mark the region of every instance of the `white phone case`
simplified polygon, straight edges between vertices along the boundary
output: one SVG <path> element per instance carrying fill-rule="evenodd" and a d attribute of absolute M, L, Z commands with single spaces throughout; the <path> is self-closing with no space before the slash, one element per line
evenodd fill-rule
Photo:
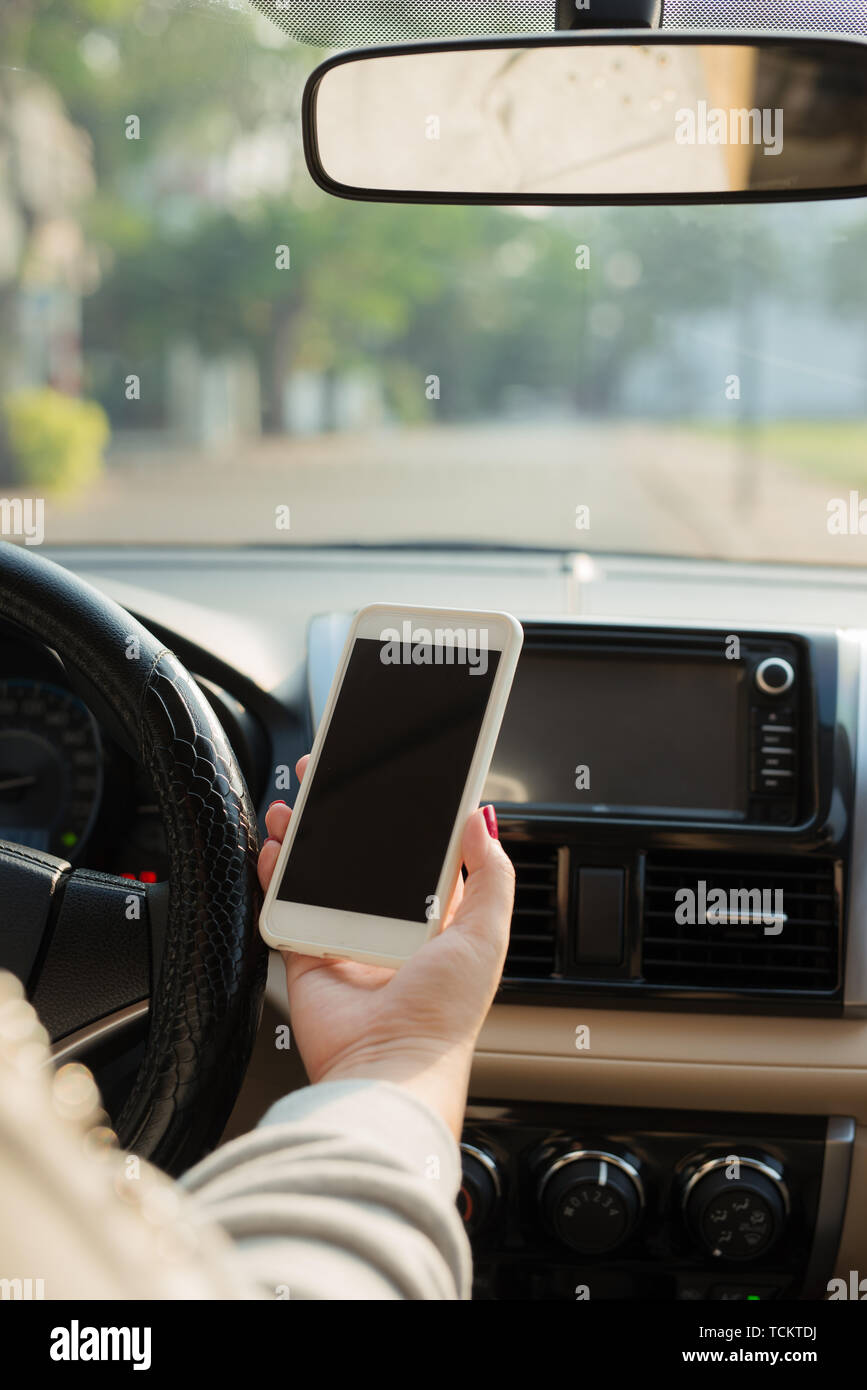
<path fill-rule="evenodd" d="M 523 641 L 521 625 L 507 613 L 437 609 L 376 604 L 359 611 L 349 632 L 311 751 L 311 756 L 260 915 L 260 932 L 269 947 L 317 956 L 328 956 L 393 967 L 400 966 L 427 940 L 438 934 L 443 922 L 438 918 L 422 923 L 283 901 L 276 896 L 316 771 L 355 641 L 364 636 L 379 636 L 386 627 L 401 630 L 404 622 L 429 629 L 482 630 L 488 633 L 487 647 L 501 654 L 437 885 L 437 897 L 444 914 L 455 887 L 461 864 L 461 841 L 466 821 L 478 805 L 496 744 Z M 422 802 L 419 808 L 420 833 L 424 833 Z"/>

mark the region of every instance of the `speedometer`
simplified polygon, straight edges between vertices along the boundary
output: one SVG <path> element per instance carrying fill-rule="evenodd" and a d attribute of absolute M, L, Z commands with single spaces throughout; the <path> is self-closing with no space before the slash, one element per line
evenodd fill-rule
<path fill-rule="evenodd" d="M 98 726 L 86 705 L 70 692 L 50 683 L 21 679 L 0 680 L 0 838 L 73 860 L 87 838 L 97 813 L 102 790 L 102 752 Z"/>

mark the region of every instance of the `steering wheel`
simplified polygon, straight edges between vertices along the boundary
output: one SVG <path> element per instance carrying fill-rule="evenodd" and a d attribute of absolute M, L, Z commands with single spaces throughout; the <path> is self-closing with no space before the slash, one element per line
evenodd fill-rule
<path fill-rule="evenodd" d="M 0 840 L 0 964 L 18 975 L 52 1036 L 73 1034 L 109 1014 L 145 959 L 144 992 L 151 995 L 144 1056 L 115 1122 L 119 1142 L 172 1173 L 179 1173 L 216 1145 L 240 1089 L 261 1015 L 267 956 L 256 927 L 260 900 L 256 871 L 258 836 L 255 813 L 235 756 L 211 707 L 179 660 L 125 610 L 64 568 L 20 546 L 0 542 L 0 616 L 57 653 L 75 687 L 113 735 L 150 773 L 166 834 L 170 864 L 168 890 L 81 868 L 32 848 Z"/>

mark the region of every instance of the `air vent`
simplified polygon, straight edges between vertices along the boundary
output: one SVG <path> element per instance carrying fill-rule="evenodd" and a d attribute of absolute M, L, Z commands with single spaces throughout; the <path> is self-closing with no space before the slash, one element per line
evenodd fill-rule
<path fill-rule="evenodd" d="M 504 843 L 504 848 L 513 862 L 516 873 L 516 891 L 509 946 L 504 974 L 507 979 L 537 979 L 550 977 L 555 966 L 557 911 L 558 853 L 557 847 L 521 842 Z"/>
<path fill-rule="evenodd" d="M 681 854 L 654 854 L 646 860 L 643 921 L 643 976 L 650 985 L 769 994 L 784 992 L 831 992 L 838 986 L 840 902 L 834 862 L 797 857 L 766 858 Z M 721 920 L 702 921 L 702 904 L 713 889 L 722 889 L 727 897 Z M 674 896 L 683 888 L 695 894 L 696 922 L 678 921 L 692 900 Z M 756 910 L 772 914 L 779 905 L 782 920 L 754 921 Z M 715 899 L 704 916 L 713 919 Z"/>

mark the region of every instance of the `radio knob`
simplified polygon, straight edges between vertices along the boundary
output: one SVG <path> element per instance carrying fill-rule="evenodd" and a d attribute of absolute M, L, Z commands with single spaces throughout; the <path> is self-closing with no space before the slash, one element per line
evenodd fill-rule
<path fill-rule="evenodd" d="M 552 1232 L 572 1249 L 585 1254 L 600 1254 L 610 1252 L 624 1243 L 636 1228 L 644 1203 L 642 1184 L 637 1169 L 626 1160 L 607 1152 L 580 1150 L 569 1153 L 553 1162 L 542 1176 L 539 1197 L 545 1219 Z"/>
<path fill-rule="evenodd" d="M 778 696 L 787 692 L 795 682 L 795 672 L 790 662 L 784 659 L 776 657 L 771 657 L 763 660 L 755 670 L 755 682 L 757 687 L 763 694 L 771 696 Z"/>
<path fill-rule="evenodd" d="M 789 1204 L 787 1189 L 780 1174 L 767 1164 L 758 1160 L 731 1155 L 706 1163 L 693 1172 L 683 1190 L 683 1207 L 688 1227 L 707 1252 L 718 1258 L 736 1260 L 752 1260 L 764 1254 L 775 1242 L 784 1228 L 788 1216 Z"/>
<path fill-rule="evenodd" d="M 457 1201 L 458 1210 L 464 1222 L 468 1234 L 473 1235 L 483 1228 L 492 1215 L 501 1195 L 501 1186 L 498 1168 L 494 1159 L 485 1151 L 467 1143 L 461 1143 L 461 1153 L 463 1178 Z"/>

